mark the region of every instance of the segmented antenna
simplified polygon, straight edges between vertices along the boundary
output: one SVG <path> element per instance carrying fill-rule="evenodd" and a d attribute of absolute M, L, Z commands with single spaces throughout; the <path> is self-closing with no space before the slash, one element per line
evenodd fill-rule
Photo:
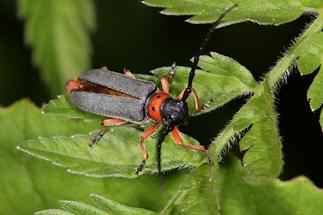
<path fill-rule="evenodd" d="M 200 56 L 208 42 L 213 32 L 216 28 L 222 21 L 225 16 L 231 12 L 234 8 L 238 6 L 238 4 L 234 4 L 234 5 L 225 10 L 219 17 L 212 25 L 207 33 L 205 37 L 198 48 L 194 57 L 193 62 L 189 76 L 187 88 L 185 90 L 182 99 L 182 101 L 186 101 L 192 90 L 192 85 L 195 74 L 195 70 L 197 69 L 197 65 L 199 61 Z"/>

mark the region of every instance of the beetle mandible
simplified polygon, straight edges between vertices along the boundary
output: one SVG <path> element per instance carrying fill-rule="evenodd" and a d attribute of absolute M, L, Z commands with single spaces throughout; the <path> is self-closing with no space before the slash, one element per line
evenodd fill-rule
<path fill-rule="evenodd" d="M 177 145 L 191 150 L 195 150 L 203 152 L 207 155 L 207 151 L 205 147 L 201 145 L 192 145 L 184 144 L 177 126 L 181 125 L 187 122 L 189 116 L 187 100 L 188 96 L 192 94 L 194 98 L 196 111 L 201 111 L 201 108 L 198 96 L 192 85 L 199 58 L 207 43 L 212 33 L 221 22 L 225 16 L 237 6 L 237 3 L 224 11 L 212 25 L 196 52 L 189 75 L 187 87 L 176 97 L 172 97 L 169 93 L 169 86 L 175 66 L 173 63 L 170 74 L 161 78 L 162 91 L 159 91 L 154 83 L 136 78 L 129 70 L 125 69 L 123 74 L 117 73 L 104 68 L 91 70 L 86 72 L 76 79 L 71 80 L 67 83 L 66 88 L 70 95 L 71 102 L 78 108 L 84 111 L 110 118 L 101 121 L 101 126 L 110 126 L 123 124 L 127 122 L 142 123 L 150 119 L 156 122 L 142 133 L 140 139 L 140 145 L 143 155 L 143 159 L 138 167 L 136 171 L 137 176 L 143 170 L 148 158 L 148 153 L 145 145 L 144 140 L 151 136 L 162 125 L 166 128 L 159 138 L 157 146 L 158 156 L 157 154 L 158 171 L 161 171 L 160 151 L 161 145 L 166 135 L 170 132 Z M 106 132 L 106 129 L 102 129 L 95 138 L 91 141 L 90 146 L 97 143 L 103 136 Z"/>

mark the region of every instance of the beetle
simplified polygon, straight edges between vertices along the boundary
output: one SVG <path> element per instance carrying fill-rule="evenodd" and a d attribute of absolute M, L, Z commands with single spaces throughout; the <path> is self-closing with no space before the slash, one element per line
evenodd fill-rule
<path fill-rule="evenodd" d="M 168 75 L 161 78 L 162 91 L 159 91 L 155 84 L 149 81 L 138 79 L 126 68 L 123 75 L 109 70 L 105 67 L 98 69 L 89 70 L 77 78 L 69 81 L 66 86 L 72 104 L 78 108 L 84 111 L 103 116 L 108 118 L 101 121 L 102 127 L 120 125 L 128 122 L 139 123 L 143 123 L 149 120 L 155 122 L 141 134 L 140 143 L 143 158 L 136 171 L 136 176 L 144 169 L 146 162 L 149 156 L 144 141 L 156 132 L 156 131 L 162 124 L 165 128 L 158 140 L 157 147 L 157 154 L 158 172 L 161 173 L 161 143 L 169 132 L 177 145 L 191 150 L 195 150 L 203 152 L 207 155 L 207 149 L 201 145 L 189 145 L 184 143 L 180 134 L 177 126 L 187 123 L 189 116 L 187 99 L 190 94 L 194 97 L 195 107 L 198 112 L 201 111 L 201 107 L 198 96 L 192 85 L 199 58 L 209 39 L 212 33 L 230 11 L 238 5 L 235 4 L 224 11 L 217 20 L 213 23 L 206 36 L 198 48 L 193 60 L 193 64 L 190 71 L 187 86 L 176 98 L 169 94 L 169 86 L 175 70 L 176 66 L 173 64 Z M 92 139 L 90 146 L 96 144 L 108 130 L 102 129 L 95 138 Z"/>

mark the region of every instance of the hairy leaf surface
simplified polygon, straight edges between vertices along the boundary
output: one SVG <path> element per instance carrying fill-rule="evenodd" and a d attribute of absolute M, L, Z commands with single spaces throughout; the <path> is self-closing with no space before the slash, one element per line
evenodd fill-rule
<path fill-rule="evenodd" d="M 218 136 L 213 143 L 217 148 L 217 153 L 221 153 L 223 147 L 231 141 L 235 135 L 241 135 L 241 132 L 247 131 L 239 142 L 240 148 L 241 151 L 245 152 L 243 159 L 244 168 L 246 171 L 247 175 L 246 179 L 251 183 L 263 183 L 276 177 L 279 175 L 282 168 L 282 156 L 281 145 L 277 125 L 276 113 L 273 105 L 274 100 L 273 95 L 268 86 L 263 87 L 261 85 L 257 90 L 259 94 L 254 95 L 239 111 L 234 117 L 232 121 Z"/>

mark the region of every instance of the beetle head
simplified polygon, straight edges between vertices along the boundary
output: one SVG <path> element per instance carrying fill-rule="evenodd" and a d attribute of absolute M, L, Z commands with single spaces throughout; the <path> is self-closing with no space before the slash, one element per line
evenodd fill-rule
<path fill-rule="evenodd" d="M 164 124 L 169 127 L 175 126 L 187 123 L 189 115 L 188 112 L 188 106 L 186 101 L 184 101 L 173 99 L 167 99 L 161 108 L 161 113 L 163 120 Z"/>

